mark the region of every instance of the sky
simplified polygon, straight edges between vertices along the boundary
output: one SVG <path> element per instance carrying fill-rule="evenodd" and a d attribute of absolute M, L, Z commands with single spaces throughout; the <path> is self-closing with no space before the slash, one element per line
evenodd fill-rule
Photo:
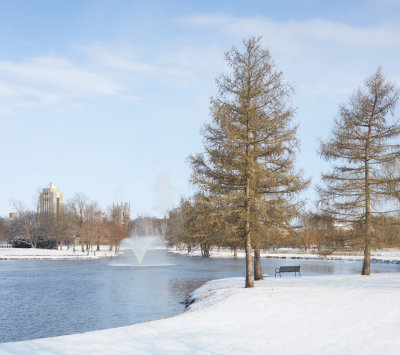
<path fill-rule="evenodd" d="M 189 183 L 191 170 L 186 158 L 191 154 L 203 151 L 201 128 L 209 119 L 209 99 L 217 93 L 215 79 L 229 70 L 224 61 L 224 52 L 234 46 L 240 48 L 244 39 L 250 36 L 262 36 L 262 45 L 269 49 L 275 64 L 295 90 L 292 97 L 300 142 L 297 164 L 312 181 L 312 185 L 304 195 L 310 208 L 317 197 L 315 192 L 321 173 L 330 167 L 318 157 L 319 141 L 329 137 L 339 105 L 345 103 L 358 87 L 380 66 L 388 79 L 400 84 L 400 0 L 329 1 L 305 0 L 279 1 L 173 1 L 81 0 L 15 1 L 0 0 L 0 147 L 1 151 L 0 216 L 5 216 L 12 211 L 10 200 L 20 200 L 30 207 L 38 190 L 52 182 L 60 188 L 66 202 L 80 191 L 105 208 L 115 202 L 130 201 L 133 215 L 149 215 L 163 217 L 170 208 L 178 205 L 181 196 L 189 196 L 194 189 Z"/>

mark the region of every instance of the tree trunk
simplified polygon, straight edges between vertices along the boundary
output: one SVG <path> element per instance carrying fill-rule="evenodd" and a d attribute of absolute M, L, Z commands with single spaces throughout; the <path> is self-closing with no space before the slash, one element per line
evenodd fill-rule
<path fill-rule="evenodd" d="M 246 278 L 245 287 L 247 288 L 254 287 L 252 256 L 251 234 L 250 223 L 251 210 L 250 207 L 250 189 L 251 173 L 249 165 L 250 153 L 250 136 L 249 117 L 247 117 L 246 128 L 247 132 L 246 149 L 246 171 L 245 175 L 246 177 L 245 200 L 245 205 L 244 203 L 246 220 L 245 223 L 245 241 L 246 263 Z"/>
<path fill-rule="evenodd" d="M 233 250 L 234 253 L 234 257 L 237 257 L 238 256 L 237 249 L 235 246 Z"/>
<path fill-rule="evenodd" d="M 188 245 L 187 247 L 188 253 L 191 253 L 192 250 L 191 245 Z"/>
<path fill-rule="evenodd" d="M 370 150 L 371 124 L 372 114 L 369 123 L 368 130 L 368 134 L 366 142 L 365 155 L 365 233 L 365 241 L 364 258 L 362 270 L 361 275 L 370 275 L 370 247 L 371 225 L 371 217 L 370 188 L 370 166 L 369 168 Z M 376 101 L 375 101 L 373 111 L 374 112 Z"/>
<path fill-rule="evenodd" d="M 246 228 L 245 242 L 246 262 L 246 277 L 245 288 L 254 287 L 253 273 L 252 260 L 252 250 L 251 243 L 250 232 L 249 228 Z M 248 223 L 250 222 L 246 222 L 246 226 Z"/>
<path fill-rule="evenodd" d="M 365 241 L 364 258 L 362 270 L 362 275 L 366 275 L 366 276 L 370 275 L 370 244 L 369 237 L 366 237 Z"/>
<path fill-rule="evenodd" d="M 97 241 L 97 246 L 96 251 L 100 251 L 100 240 Z"/>
<path fill-rule="evenodd" d="M 254 250 L 254 280 L 263 280 L 261 265 L 260 249 L 257 245 Z"/>
<path fill-rule="evenodd" d="M 203 257 L 210 257 L 210 245 L 206 244 L 202 244 L 201 247 L 201 252 Z"/>

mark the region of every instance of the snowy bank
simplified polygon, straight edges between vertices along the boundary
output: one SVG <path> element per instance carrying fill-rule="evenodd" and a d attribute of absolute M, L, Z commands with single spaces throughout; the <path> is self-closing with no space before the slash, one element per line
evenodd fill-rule
<path fill-rule="evenodd" d="M 71 246 L 68 250 L 65 246 L 63 250 L 48 249 L 28 248 L 0 248 L 0 260 L 71 260 L 94 259 L 104 257 L 109 257 L 114 256 L 114 252 L 109 252 L 109 246 L 101 246 L 100 251 L 82 252 L 79 245 L 74 252 Z"/>
<path fill-rule="evenodd" d="M 358 261 L 362 261 L 363 257 L 362 253 L 357 254 L 354 252 L 348 252 L 344 253 L 336 252 L 330 255 L 320 255 L 316 253 L 308 253 L 298 249 L 285 249 L 275 251 L 261 252 L 261 257 L 267 258 L 290 259 L 317 260 L 325 260 Z M 400 264 L 400 250 L 379 250 L 371 252 L 371 262 L 383 263 Z M 233 257 L 233 251 L 226 249 L 219 250 L 214 248 L 210 253 L 210 257 L 225 258 L 229 258 Z M 187 256 L 197 257 L 201 256 L 201 250 L 194 250 L 189 253 L 185 250 L 181 250 L 174 248 L 168 248 L 169 253 L 179 254 Z M 237 255 L 238 258 L 244 258 L 245 254 L 243 250 L 238 250 Z"/>
<path fill-rule="evenodd" d="M 400 291 L 400 274 L 375 274 L 369 277 L 356 275 L 336 276 L 266 278 L 256 283 L 256 288 L 244 289 L 244 278 L 233 278 L 208 282 L 192 294 L 195 301 L 186 312 L 178 316 L 130 326 L 65 336 L 12 343 L 0 344 L 0 354 L 188 354 L 373 354 L 400 354 L 400 310 L 398 306 Z"/>

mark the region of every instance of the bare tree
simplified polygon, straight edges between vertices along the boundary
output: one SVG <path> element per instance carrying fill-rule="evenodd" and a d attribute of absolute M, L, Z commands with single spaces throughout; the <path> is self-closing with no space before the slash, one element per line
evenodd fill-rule
<path fill-rule="evenodd" d="M 387 206 L 384 201 L 391 197 L 387 187 L 399 180 L 399 176 L 388 176 L 382 172 L 385 165 L 395 162 L 400 155 L 400 146 L 395 140 L 400 134 L 400 126 L 398 120 L 389 121 L 397 105 L 399 97 L 399 92 L 392 83 L 385 79 L 380 68 L 373 74 L 365 80 L 365 90 L 359 89 L 350 99 L 347 105 L 341 105 L 331 136 L 325 143 L 321 143 L 321 155 L 324 159 L 335 162 L 332 172 L 321 176 L 325 186 L 319 188 L 321 198 L 320 202 L 323 212 L 332 216 L 337 223 L 351 224 L 353 228 L 359 230 L 358 235 L 364 244 L 364 260 L 361 275 L 370 275 L 370 253 L 371 245 L 374 234 L 373 217 L 388 211 Z"/>
<path fill-rule="evenodd" d="M 107 232 L 109 240 L 110 246 L 110 250 L 111 252 L 114 245 L 114 252 L 116 256 L 119 251 L 120 245 L 123 239 L 127 238 L 130 232 L 129 227 L 129 221 L 123 218 L 121 219 L 120 211 L 118 207 L 114 205 L 108 208 L 108 213 Z"/>
<path fill-rule="evenodd" d="M 28 238 L 32 248 L 36 248 L 37 244 L 41 231 L 41 219 L 39 199 L 36 200 L 35 210 L 31 210 L 27 208 L 22 201 L 12 200 L 11 203 L 13 209 L 17 211 L 17 225 L 23 232 Z"/>
<path fill-rule="evenodd" d="M 76 193 L 70 202 L 71 209 L 73 213 L 73 219 L 75 227 L 76 232 L 79 234 L 81 243 L 81 251 L 84 252 L 85 250 L 84 246 L 86 235 L 85 237 L 84 222 L 84 210 L 88 203 L 89 199 L 87 196 L 81 193 Z"/>
<path fill-rule="evenodd" d="M 103 227 L 105 215 L 103 211 L 102 211 L 97 202 L 92 202 L 87 204 L 84 210 L 83 216 L 84 220 L 83 227 L 85 237 L 86 235 L 87 250 L 90 246 L 90 250 L 94 244 L 96 245 L 96 249 L 100 251 L 100 237 L 105 234 L 104 225 Z"/>
<path fill-rule="evenodd" d="M 74 221 L 75 217 L 70 204 L 65 204 L 57 216 L 57 218 L 54 218 L 54 234 L 59 245 L 62 251 L 64 242 L 70 243 L 74 233 Z"/>

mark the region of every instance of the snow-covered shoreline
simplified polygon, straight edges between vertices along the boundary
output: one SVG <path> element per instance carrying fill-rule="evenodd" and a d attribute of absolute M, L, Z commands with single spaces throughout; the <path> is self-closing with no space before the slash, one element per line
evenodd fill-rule
<path fill-rule="evenodd" d="M 308 253 L 295 249 L 288 249 L 283 252 L 278 250 L 276 251 L 261 252 L 261 257 L 266 258 L 291 259 L 317 260 L 330 261 L 363 261 L 363 255 L 357 255 L 349 253 L 343 254 L 339 254 L 337 253 L 326 256 L 312 253 Z M 400 264 L 400 250 L 380 251 L 371 251 L 371 262 L 382 263 Z M 232 250 L 223 249 L 219 250 L 215 249 L 210 252 L 210 257 L 223 258 L 234 258 Z M 168 248 L 168 251 L 171 253 L 194 257 L 201 257 L 201 250 L 193 250 L 190 254 L 186 250 L 182 250 L 174 248 Z M 237 251 L 237 258 L 244 258 L 245 255 L 244 251 Z"/>
<path fill-rule="evenodd" d="M 400 288 L 400 274 L 375 274 L 369 277 L 354 275 L 269 278 L 256 282 L 256 288 L 244 289 L 244 278 L 234 278 L 211 281 L 194 291 L 191 296 L 195 301 L 186 312 L 177 316 L 129 326 L 58 337 L 0 344 L 0 354 L 161 354 L 307 354 L 398 354 L 400 350 L 400 309 L 397 304 Z"/>
<path fill-rule="evenodd" d="M 0 260 L 75 260 L 94 259 L 106 257 L 111 257 L 115 256 L 114 252 L 110 252 L 108 246 L 101 246 L 100 251 L 81 252 L 81 249 L 77 247 L 74 253 L 72 248 L 67 249 L 65 246 L 63 250 L 28 248 L 0 248 Z"/>

